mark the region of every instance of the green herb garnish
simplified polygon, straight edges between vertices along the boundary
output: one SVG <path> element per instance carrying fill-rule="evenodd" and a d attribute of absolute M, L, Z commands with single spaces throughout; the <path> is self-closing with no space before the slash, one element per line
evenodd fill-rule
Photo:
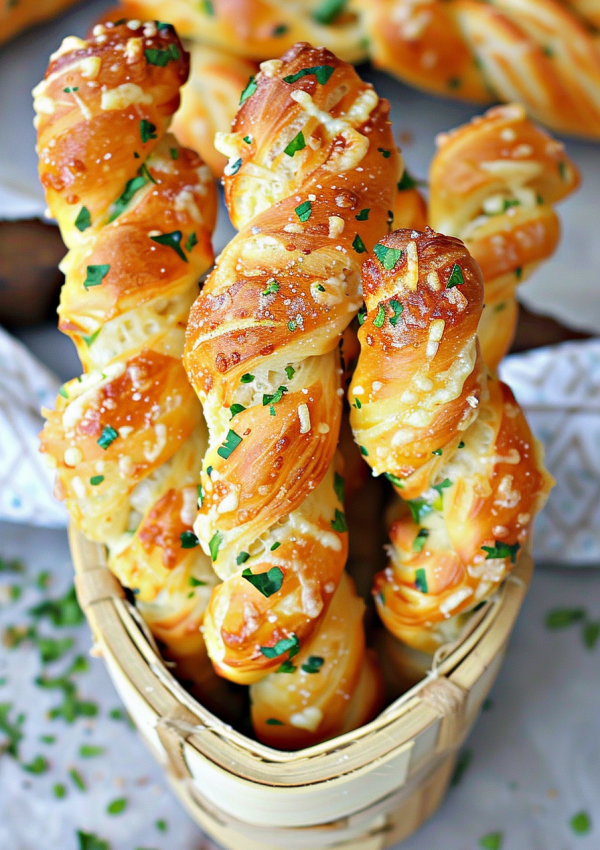
<path fill-rule="evenodd" d="M 101 285 L 104 279 L 108 273 L 110 268 L 110 264 L 101 264 L 99 265 L 88 265 L 86 271 L 86 278 L 83 283 L 83 284 L 86 289 L 94 286 Z"/>
<path fill-rule="evenodd" d="M 390 157 L 391 156 L 391 152 L 389 149 L 385 149 L 379 146 L 378 151 L 378 152 L 382 153 L 383 158 L 386 159 Z"/>
<path fill-rule="evenodd" d="M 260 647 L 261 652 L 266 658 L 273 659 L 279 657 L 289 650 L 289 658 L 294 657 L 300 650 L 300 643 L 298 637 L 294 634 L 289 638 L 280 639 L 273 647 Z"/>
<path fill-rule="evenodd" d="M 143 144 L 146 144 L 149 140 L 157 138 L 156 129 L 156 125 L 149 121 L 145 119 L 141 119 L 140 124 L 140 133 L 141 139 Z"/>
<path fill-rule="evenodd" d="M 326 84 L 335 70 L 333 66 L 327 65 L 320 65 L 302 69 L 294 74 L 283 77 L 283 81 L 289 84 L 293 83 L 307 75 L 314 75 L 316 78 L 318 83 L 322 85 Z"/>
<path fill-rule="evenodd" d="M 292 379 L 295 373 L 295 368 L 290 365 L 285 367 L 285 370 L 288 380 Z"/>
<path fill-rule="evenodd" d="M 234 450 L 239 446 L 242 441 L 242 437 L 240 436 L 234 431 L 230 429 L 227 434 L 225 441 L 217 450 L 217 454 L 224 459 L 228 459 Z"/>
<path fill-rule="evenodd" d="M 309 674 L 314 674 L 319 672 L 321 668 L 324 663 L 324 658 L 319 656 L 314 656 L 310 655 L 306 663 L 301 665 L 301 669 L 305 672 Z"/>
<path fill-rule="evenodd" d="M 278 403 L 282 398 L 284 393 L 287 393 L 288 391 L 287 387 L 283 386 L 279 386 L 275 393 L 271 394 L 263 394 L 263 398 L 262 402 L 263 406 Z"/>
<path fill-rule="evenodd" d="M 124 811 L 127 806 L 127 798 L 118 798 L 109 803 L 106 810 L 109 815 L 116 815 L 120 814 Z"/>
<path fill-rule="evenodd" d="M 382 328 L 385 320 L 385 309 L 383 304 L 379 304 L 377 314 L 373 321 L 373 325 L 378 328 Z"/>
<path fill-rule="evenodd" d="M 301 130 L 289 143 L 284 149 L 284 153 L 292 158 L 296 152 L 303 150 L 306 146 L 304 135 Z"/>
<path fill-rule="evenodd" d="M 336 508 L 335 511 L 335 516 L 331 523 L 333 530 L 342 533 L 348 531 L 344 513 Z"/>
<path fill-rule="evenodd" d="M 366 253 L 366 248 L 359 234 L 356 235 L 352 243 L 352 248 L 358 253 Z"/>
<path fill-rule="evenodd" d="M 379 242 L 374 248 L 375 255 L 383 267 L 387 270 L 392 270 L 403 255 L 403 251 L 401 249 L 389 248 Z"/>
<path fill-rule="evenodd" d="M 426 541 L 429 535 L 429 529 L 421 528 L 418 533 L 413 543 L 412 548 L 413 552 L 420 553 L 423 549 Z"/>
<path fill-rule="evenodd" d="M 250 558 L 250 554 L 247 552 L 241 552 L 236 558 L 236 565 L 240 565 L 246 562 Z"/>
<path fill-rule="evenodd" d="M 516 555 L 520 548 L 520 543 L 510 544 L 502 543 L 498 541 L 495 541 L 495 546 L 491 547 L 484 546 L 480 547 L 486 552 L 486 560 L 498 558 L 509 558 L 513 564 L 516 563 Z"/>
<path fill-rule="evenodd" d="M 415 571 L 415 588 L 419 591 L 424 594 L 428 594 L 428 585 L 427 581 L 426 572 L 424 568 L 420 568 Z"/>
<path fill-rule="evenodd" d="M 199 539 L 193 531 L 187 530 L 180 533 L 180 541 L 182 549 L 191 549 L 197 547 L 199 544 Z"/>
<path fill-rule="evenodd" d="M 253 574 L 249 568 L 245 569 L 242 573 L 242 577 L 246 579 L 251 584 L 264 596 L 268 598 L 280 590 L 283 582 L 284 575 L 282 571 L 279 567 L 274 567 L 263 573 Z"/>
<path fill-rule="evenodd" d="M 275 294 L 280 291 L 280 286 L 276 279 L 272 278 L 272 279 L 268 281 L 266 288 L 260 293 L 264 296 Z"/>
<path fill-rule="evenodd" d="M 257 88 L 257 84 L 254 76 L 250 76 L 248 82 L 241 95 L 239 103 L 242 104 L 250 97 L 254 94 Z"/>
<path fill-rule="evenodd" d="M 230 406 L 231 420 L 237 415 L 247 409 L 245 406 L 238 403 L 235 403 Z"/>
<path fill-rule="evenodd" d="M 180 57 L 180 53 L 176 45 L 170 44 L 167 49 L 153 48 L 146 49 L 144 52 L 148 63 L 160 67 L 164 67 L 172 60 L 178 60 Z"/>
<path fill-rule="evenodd" d="M 84 205 L 80 210 L 75 221 L 75 225 L 77 229 L 81 232 L 83 232 L 91 226 L 91 216 L 89 210 Z"/>
<path fill-rule="evenodd" d="M 223 535 L 217 530 L 209 542 L 209 549 L 213 563 L 217 560 L 217 558 L 219 549 L 223 541 Z"/>
<path fill-rule="evenodd" d="M 97 486 L 102 483 L 105 479 L 103 475 L 95 475 L 97 476 L 92 476 L 90 479 L 90 485 L 95 486 Z"/>
<path fill-rule="evenodd" d="M 98 445 L 104 450 L 107 450 L 112 443 L 117 439 L 119 435 L 117 431 L 111 426 L 107 425 L 104 428 L 100 437 L 97 441 Z"/>
<path fill-rule="evenodd" d="M 324 25 L 331 24 L 344 10 L 348 0 L 324 0 L 312 13 L 312 18 L 318 23 Z"/>
<path fill-rule="evenodd" d="M 312 206 L 311 201 L 306 201 L 301 204 L 295 208 L 295 212 L 301 222 L 306 222 L 310 217 L 312 213 Z"/>
<path fill-rule="evenodd" d="M 338 472 L 334 472 L 334 491 L 340 503 L 344 505 L 345 491 L 345 480 Z"/>
<path fill-rule="evenodd" d="M 249 383 L 253 381 L 254 381 L 255 376 L 249 373 L 245 373 L 240 379 L 240 383 L 245 384 Z"/>
<path fill-rule="evenodd" d="M 448 282 L 446 288 L 452 288 L 458 285 L 462 285 L 465 283 L 462 269 L 459 264 L 455 263 L 452 268 Z"/>
<path fill-rule="evenodd" d="M 170 233 L 163 234 L 156 236 L 150 237 L 152 241 L 156 242 L 158 244 L 171 248 L 184 262 L 188 263 L 188 259 L 181 247 L 182 233 L 179 229 Z"/>

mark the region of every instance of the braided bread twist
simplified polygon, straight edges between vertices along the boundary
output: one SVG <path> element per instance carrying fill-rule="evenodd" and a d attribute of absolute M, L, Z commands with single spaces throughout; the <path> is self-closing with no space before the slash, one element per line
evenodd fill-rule
<path fill-rule="evenodd" d="M 206 432 L 199 404 L 181 362 L 188 311 L 197 293 L 197 279 L 213 261 L 210 238 L 216 215 L 216 195 L 209 171 L 194 152 L 184 149 L 166 131 L 188 69 L 188 58 L 171 26 L 133 24 L 97 26 L 88 42 L 68 37 L 51 60 L 45 79 L 34 91 L 41 177 L 50 211 L 58 221 L 69 252 L 61 265 L 67 278 L 61 293 L 60 328 L 74 341 L 86 374 L 65 384 L 41 434 L 41 449 L 57 470 L 56 494 L 65 499 L 73 522 L 89 537 L 109 545 L 109 565 L 123 583 L 134 590 L 143 615 L 181 664 L 180 675 L 202 674 L 205 652 L 199 626 L 215 578 L 208 559 L 196 545 L 192 529 L 198 498 L 198 472 L 206 446 Z"/>
<path fill-rule="evenodd" d="M 364 264 L 363 277 L 367 314 L 359 334 L 361 353 L 349 392 L 353 405 L 351 419 L 355 436 L 375 474 L 386 474 L 402 499 L 399 517 L 392 526 L 389 568 L 375 577 L 374 589 L 375 603 L 387 628 L 409 645 L 431 653 L 448 636 L 447 620 L 488 597 L 505 577 L 529 533 L 533 519 L 548 495 L 551 479 L 543 468 L 541 451 L 509 389 L 485 371 L 476 335 L 482 307 L 483 285 L 480 270 L 460 240 L 427 230 L 424 234 L 402 229 L 383 239 L 375 248 L 375 257 Z"/>
<path fill-rule="evenodd" d="M 356 0 L 356 8 L 361 13 L 372 60 L 381 67 L 416 86 L 435 93 L 484 103 L 496 100 L 522 102 L 531 116 L 557 130 L 596 139 L 600 139 L 600 57 L 595 29 L 559 0 Z M 585 15 L 586 0 L 573 1 Z M 597 23 L 597 4 L 592 1 L 594 19 Z"/>
<path fill-rule="evenodd" d="M 220 138 L 217 145 L 231 157 L 225 172 L 225 195 L 233 223 L 241 231 L 224 250 L 192 310 L 186 338 L 185 365 L 202 402 L 211 437 L 202 475 L 203 500 L 195 530 L 223 582 L 213 593 L 203 629 L 209 652 L 218 673 L 237 682 L 253 683 L 276 669 L 300 646 L 304 649 L 325 615 L 341 576 L 347 553 L 341 468 L 334 456 L 339 433 L 342 398 L 337 344 L 360 304 L 360 259 L 386 227 L 399 165 L 388 116 L 389 107 L 354 71 L 327 51 L 299 43 L 280 60 L 263 63 L 260 75 L 249 84 L 231 134 Z M 273 728 L 266 725 L 256 733 L 267 740 Z M 272 687 L 287 688 L 284 677 L 276 676 Z"/>
<path fill-rule="evenodd" d="M 494 108 L 469 123 L 437 138 L 438 149 L 430 168 L 429 223 L 435 230 L 461 239 L 481 268 L 485 285 L 485 306 L 479 326 L 478 334 L 486 365 L 494 371 L 512 343 L 517 319 L 516 287 L 530 276 L 540 263 L 550 257 L 558 243 L 561 224 L 552 206 L 575 190 L 579 183 L 578 171 L 561 144 L 531 122 L 521 105 L 513 104 Z"/>
<path fill-rule="evenodd" d="M 366 58 L 367 46 L 361 22 L 351 3 L 326 0 L 296 0 L 292 3 L 281 0 L 187 0 L 121 0 L 124 13 L 134 18 L 168 20 L 176 27 L 181 36 L 258 61 L 278 57 L 296 43 L 305 41 L 318 45 L 324 45 L 342 59 L 349 62 L 360 62 Z"/>
<path fill-rule="evenodd" d="M 33 25 L 52 18 L 59 14 L 65 9 L 74 4 L 77 0 L 17 0 L 12 2 L 5 2 L 0 5 L 0 44 L 9 40 L 25 29 Z"/>

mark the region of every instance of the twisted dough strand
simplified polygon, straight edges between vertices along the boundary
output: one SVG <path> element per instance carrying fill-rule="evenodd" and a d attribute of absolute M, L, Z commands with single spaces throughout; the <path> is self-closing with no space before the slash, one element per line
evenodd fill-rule
<path fill-rule="evenodd" d="M 557 247 L 561 226 L 553 207 L 577 188 L 579 181 L 578 169 L 565 153 L 563 145 L 531 122 L 520 104 L 491 108 L 482 116 L 437 138 L 438 149 L 430 168 L 429 224 L 436 230 L 460 239 L 480 266 L 485 284 L 485 304 L 478 330 L 485 363 L 494 370 L 511 345 L 517 320 L 516 287 L 530 276 L 541 262 L 549 258 Z"/>
<path fill-rule="evenodd" d="M 187 314 L 196 295 L 198 277 L 212 262 L 210 238 L 216 215 L 216 197 L 209 170 L 193 152 L 182 148 L 165 130 L 179 102 L 179 88 L 187 77 L 188 59 L 172 27 L 134 24 L 97 26 L 90 41 L 68 37 L 52 58 L 45 79 L 34 91 L 41 177 L 50 211 L 58 221 L 69 252 L 61 265 L 67 278 L 61 294 L 60 327 L 75 342 L 85 374 L 62 387 L 55 411 L 48 411 L 40 447 L 57 470 L 57 494 L 66 500 L 72 520 L 90 538 L 108 544 L 110 569 L 137 594 L 138 605 L 154 631 L 179 661 L 182 676 L 201 675 L 206 656 L 199 628 L 214 574 L 200 547 L 184 548 L 196 541 L 191 529 L 197 505 L 198 470 L 206 447 L 206 433 L 199 404 L 181 363 Z"/>
<path fill-rule="evenodd" d="M 185 367 L 202 401 L 211 437 L 202 475 L 203 500 L 195 530 L 223 582 L 212 594 L 205 621 L 205 639 L 216 670 L 234 681 L 252 683 L 279 668 L 291 650 L 306 646 L 324 616 L 342 575 L 347 549 L 340 467 L 334 457 L 339 431 L 342 398 L 337 347 L 340 337 L 360 305 L 360 257 L 385 229 L 399 167 L 388 118 L 389 107 L 344 63 L 325 50 L 299 44 L 278 61 L 265 62 L 234 122 L 232 135 L 220 139 L 220 148 L 230 155 L 224 188 L 231 218 L 240 231 L 222 254 L 192 311 L 186 339 Z M 277 578 L 267 596 L 251 582 Z M 272 730 L 267 724 L 256 732 L 265 741 Z M 278 675 L 273 687 L 286 687 Z"/>
<path fill-rule="evenodd" d="M 413 84 L 434 93 L 481 102 L 497 100 L 522 102 L 530 115 L 556 130 L 596 139 L 600 138 L 600 56 L 595 29 L 557 0 L 442 0 L 356 0 L 369 39 L 371 59 L 378 65 Z M 580 0 L 579 10 L 584 11 L 584 0 Z"/>
<path fill-rule="evenodd" d="M 350 416 L 355 436 L 375 474 L 386 473 L 403 501 L 391 533 L 390 565 L 375 578 L 374 593 L 378 610 L 387 628 L 409 645 L 430 652 L 447 639 L 446 621 L 490 595 L 508 573 L 529 533 L 533 519 L 547 497 L 551 479 L 544 470 L 540 449 L 509 389 L 485 372 L 475 332 L 482 308 L 483 282 L 477 265 L 459 240 L 428 231 L 397 231 L 381 241 L 363 271 L 367 315 L 359 334 L 361 353 L 348 395 L 354 405 Z"/>

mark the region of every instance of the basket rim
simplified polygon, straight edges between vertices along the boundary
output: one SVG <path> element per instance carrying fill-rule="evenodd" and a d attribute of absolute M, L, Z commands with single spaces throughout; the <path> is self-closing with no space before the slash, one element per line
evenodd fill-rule
<path fill-rule="evenodd" d="M 142 699 L 154 709 L 159 721 L 173 728 L 202 756 L 229 772 L 254 782 L 279 786 L 314 784 L 330 776 L 354 772 L 365 764 L 409 745 L 416 735 L 441 718 L 422 698 L 432 681 L 452 681 L 455 673 L 467 697 L 464 680 L 458 673 L 476 647 L 497 655 L 509 635 L 534 569 L 528 546 L 524 547 L 513 570 L 491 600 L 468 622 L 465 632 L 450 646 L 433 671 L 383 710 L 376 718 L 358 729 L 308 748 L 295 751 L 275 750 L 235 730 L 207 709 L 183 688 L 166 666 L 131 610 L 131 604 L 125 600 L 122 587 L 108 569 L 105 546 L 90 540 L 71 523 L 69 527 L 69 541 L 75 569 L 78 595 L 95 638 L 118 666 Z M 101 582 L 102 591 L 90 594 L 84 579 L 92 574 L 96 585 L 99 573 L 108 574 L 109 582 Z M 187 720 L 181 717 L 180 707 L 184 707 Z M 289 777 L 289 768 L 294 766 L 294 777 Z"/>

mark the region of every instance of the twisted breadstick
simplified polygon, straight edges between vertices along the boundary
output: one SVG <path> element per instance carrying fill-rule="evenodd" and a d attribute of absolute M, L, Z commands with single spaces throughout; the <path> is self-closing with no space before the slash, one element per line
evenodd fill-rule
<path fill-rule="evenodd" d="M 52 18 L 76 2 L 76 0 L 15 0 L 11 2 L 3 2 L 0 6 L 0 44 L 9 40 L 26 28 Z"/>
<path fill-rule="evenodd" d="M 361 23 L 351 3 L 326 0 L 295 0 L 294 4 L 281 0 L 185 0 L 121 0 L 126 15 L 138 18 L 167 20 L 175 25 L 180 35 L 257 61 L 278 57 L 298 41 L 305 41 L 318 45 L 324 45 L 341 58 L 350 62 L 359 62 L 366 58 L 366 42 Z"/>
<path fill-rule="evenodd" d="M 215 49 L 190 41 L 189 46 L 191 60 L 190 77 L 181 93 L 181 105 L 174 118 L 172 129 L 181 143 L 197 151 L 216 177 L 222 177 L 227 158 L 216 150 L 214 142 L 216 132 L 228 132 L 237 110 L 241 94 L 251 76 L 255 75 L 258 69 L 255 63 L 219 49 Z"/>
<path fill-rule="evenodd" d="M 223 582 L 213 593 L 203 628 L 209 652 L 218 672 L 234 681 L 252 683 L 280 667 L 299 646 L 304 650 L 325 615 L 343 571 L 347 547 L 342 498 L 343 480 L 334 454 L 338 438 L 342 400 L 337 343 L 360 304 L 360 256 L 386 228 L 398 171 L 398 156 L 393 142 L 387 104 L 346 65 L 327 51 L 299 43 L 280 60 L 263 63 L 261 74 L 250 84 L 230 135 L 220 139 L 219 147 L 230 155 L 224 190 L 233 223 L 242 230 L 221 254 L 192 311 L 186 339 L 185 361 L 188 374 L 203 403 L 211 440 L 202 475 L 203 500 L 195 530 Z M 287 688 L 285 677 L 277 676 L 273 687 Z M 255 730 L 264 739 L 272 729 Z"/>
<path fill-rule="evenodd" d="M 478 335 L 487 367 L 495 370 L 512 343 L 517 319 L 516 287 L 530 276 L 537 266 L 555 251 L 561 229 L 553 205 L 567 196 L 579 185 L 579 173 L 560 143 L 529 121 L 522 106 L 513 104 L 491 109 L 483 116 L 437 139 L 438 149 L 430 168 L 429 224 L 436 230 L 461 239 L 481 268 L 485 285 L 485 306 L 479 326 Z"/>
<path fill-rule="evenodd" d="M 61 296 L 60 327 L 75 343 L 86 374 L 62 387 L 55 411 L 46 411 L 47 421 L 41 436 L 41 449 L 57 470 L 57 495 L 65 500 L 73 522 L 89 537 L 109 545 L 109 564 L 123 584 L 135 590 L 139 607 L 156 634 L 179 661 L 182 676 L 201 675 L 205 653 L 199 627 L 214 578 L 210 563 L 198 546 L 192 528 L 198 497 L 198 472 L 207 442 L 200 406 L 181 363 L 187 313 L 197 293 L 197 279 L 212 261 L 210 238 L 216 215 L 216 197 L 209 170 L 193 152 L 182 148 L 165 130 L 179 102 L 179 88 L 187 76 L 188 58 L 170 25 L 99 25 L 89 41 L 68 37 L 52 58 L 44 81 L 34 90 L 41 177 L 51 214 L 57 219 L 69 251 L 62 265 L 66 278 Z"/>
<path fill-rule="evenodd" d="M 375 248 L 375 257 L 364 264 L 363 277 L 367 314 L 359 334 L 362 350 L 349 392 L 353 405 L 351 416 L 355 437 L 375 474 L 386 474 L 403 500 L 402 513 L 391 529 L 391 559 L 388 568 L 375 578 L 374 591 L 377 608 L 387 628 L 411 646 L 430 652 L 445 641 L 447 620 L 487 598 L 506 576 L 527 538 L 535 515 L 547 497 L 551 480 L 542 465 L 541 451 L 508 387 L 486 373 L 475 334 L 482 309 L 483 285 L 480 271 L 460 240 L 428 230 L 424 233 L 402 230 L 385 237 Z"/>
<path fill-rule="evenodd" d="M 529 114 L 556 130 L 597 139 L 600 135 L 600 56 L 596 42 L 597 32 L 558 0 L 355 0 L 369 38 L 371 59 L 378 65 L 414 85 L 434 93 L 482 102 L 498 99 L 507 102 L 518 101 L 524 104 Z M 583 12 L 585 0 L 579 0 L 579 9 Z"/>

